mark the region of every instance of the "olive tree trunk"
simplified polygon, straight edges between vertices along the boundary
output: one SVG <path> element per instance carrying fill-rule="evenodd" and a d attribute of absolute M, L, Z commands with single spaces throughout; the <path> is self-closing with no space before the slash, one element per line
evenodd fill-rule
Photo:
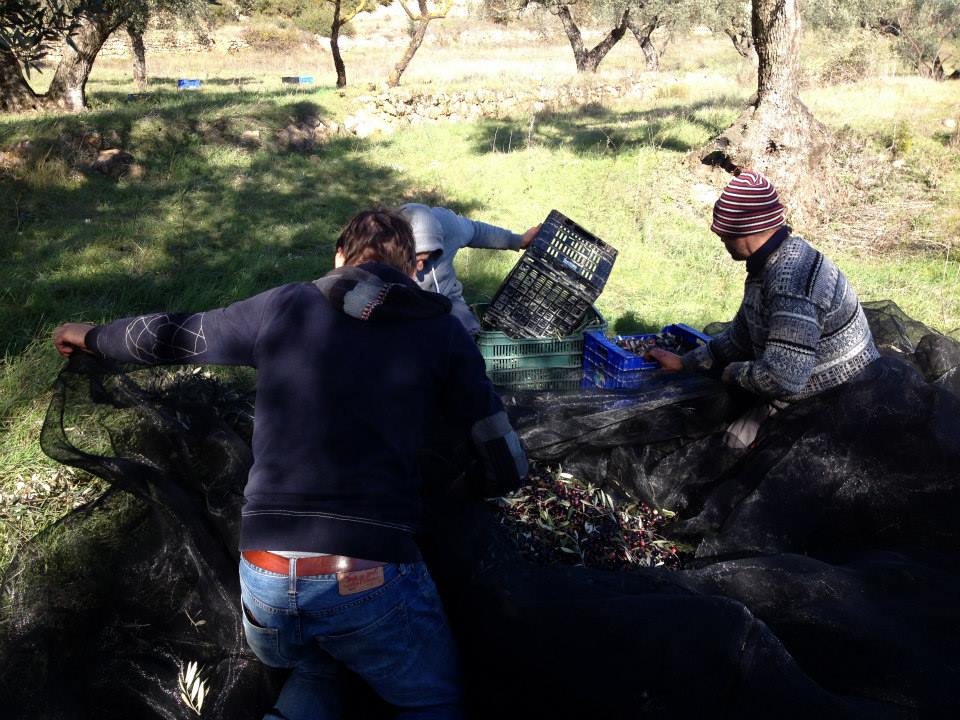
<path fill-rule="evenodd" d="M 345 87 L 347 83 L 346 71 L 344 62 L 339 47 L 339 37 L 340 31 L 344 23 L 341 16 L 341 4 L 340 0 L 335 0 L 334 5 L 334 13 L 331 27 L 330 44 L 333 60 L 337 77 L 336 83 L 336 87 L 341 88 Z"/>
<path fill-rule="evenodd" d="M 654 45 L 651 38 L 654 31 L 658 28 L 660 23 L 659 18 L 655 18 L 644 25 L 636 22 L 633 18 L 628 18 L 627 22 L 627 26 L 637 41 L 644 55 L 647 70 L 655 71 L 659 69 L 660 58 L 662 54 L 662 50 L 658 50 Z"/>
<path fill-rule="evenodd" d="M 406 69 L 422 43 L 427 31 L 429 23 L 432 19 L 427 8 L 426 0 L 418 0 L 420 11 L 419 21 L 417 21 L 415 31 L 403 55 L 390 73 L 387 82 L 388 87 L 398 87 L 401 76 Z"/>
<path fill-rule="evenodd" d="M 799 55 L 801 28 L 798 0 L 752 0 L 752 29 L 759 62 L 757 95 L 733 125 L 701 151 L 699 157 L 704 164 L 718 166 L 735 173 L 743 169 L 753 169 L 766 175 L 776 186 L 789 205 L 792 217 L 800 218 L 814 214 L 830 195 L 824 184 L 829 174 L 823 172 L 831 145 L 831 135 L 799 99 Z"/>
<path fill-rule="evenodd" d="M 110 17 L 92 17 L 88 15 L 83 15 L 78 19 L 75 31 L 68 37 L 64 47 L 62 57 L 44 99 L 45 107 L 77 112 L 86 109 L 85 86 L 97 55 L 106 39 L 119 27 L 126 18 L 118 20 Z"/>
<path fill-rule="evenodd" d="M 573 51 L 576 65 L 578 72 L 596 72 L 599 65 L 606 55 L 626 33 L 629 16 L 629 8 L 623 12 L 617 25 L 593 48 L 588 50 L 584 45 L 581 31 L 573 19 L 568 5 L 563 4 L 557 6 L 556 13 L 560 19 Z"/>
<path fill-rule="evenodd" d="M 142 31 L 128 24 L 127 31 L 131 42 L 132 54 L 132 62 L 133 78 L 138 92 L 142 92 L 146 89 L 147 83 L 147 74 L 144 39 Z"/>
<path fill-rule="evenodd" d="M 0 112 L 24 112 L 39 109 L 43 102 L 32 89 L 25 78 L 17 58 L 9 49 L 0 47 Z"/>

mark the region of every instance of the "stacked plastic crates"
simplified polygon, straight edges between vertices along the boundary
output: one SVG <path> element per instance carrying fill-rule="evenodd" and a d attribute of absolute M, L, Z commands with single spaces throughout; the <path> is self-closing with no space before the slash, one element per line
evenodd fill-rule
<path fill-rule="evenodd" d="M 496 385 L 513 390 L 571 390 L 579 387 L 582 374 L 584 334 L 590 331 L 604 332 L 607 323 L 592 305 L 601 292 L 610 274 L 617 255 L 616 250 L 554 209 L 548 216 L 536 237 L 500 287 L 489 305 L 474 307 L 484 327 L 477 336 L 477 343 L 486 362 L 488 376 Z"/>
<path fill-rule="evenodd" d="M 654 340 L 658 334 L 647 334 L 620 336 L 610 339 L 606 338 L 603 332 L 589 331 L 584 336 L 583 381 L 582 386 L 586 388 L 593 387 L 607 389 L 637 389 L 652 381 L 657 376 L 655 372 L 661 366 L 656 362 L 646 360 L 641 356 L 621 347 L 618 342 L 624 340 Z M 660 336 L 671 336 L 681 352 L 686 352 L 710 341 L 711 337 L 684 324 L 676 324 L 663 327 Z"/>
<path fill-rule="evenodd" d="M 578 389 L 581 383 L 584 340 L 585 333 L 591 331 L 603 333 L 607 326 L 603 317 L 591 307 L 587 316 L 573 334 L 558 338 L 539 338 L 515 339 L 498 330 L 483 330 L 478 333 L 477 342 L 486 364 L 487 375 L 495 385 L 513 390 L 545 391 Z M 475 313 L 482 320 L 489 306 L 483 304 L 474 306 Z"/>

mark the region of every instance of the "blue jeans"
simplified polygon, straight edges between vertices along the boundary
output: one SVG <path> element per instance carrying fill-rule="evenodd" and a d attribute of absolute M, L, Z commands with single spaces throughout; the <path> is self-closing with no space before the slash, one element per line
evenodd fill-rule
<path fill-rule="evenodd" d="M 340 663 L 363 678 L 383 699 L 398 709 L 398 718 L 458 718 L 462 717 L 460 684 L 455 645 L 436 589 L 424 563 L 385 565 L 383 586 L 347 595 L 340 595 L 336 574 L 298 577 L 266 571 L 241 558 L 240 573 L 243 622 L 248 644 L 261 661 L 270 666 L 293 669 L 267 719 L 326 720 L 340 717 L 340 700 L 336 675 Z"/>

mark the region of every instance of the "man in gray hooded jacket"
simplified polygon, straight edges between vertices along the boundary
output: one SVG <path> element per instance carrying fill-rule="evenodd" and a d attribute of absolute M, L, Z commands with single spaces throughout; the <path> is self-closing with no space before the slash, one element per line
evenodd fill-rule
<path fill-rule="evenodd" d="M 422 289 L 442 294 L 452 301 L 451 314 L 459 320 L 472 336 L 480 330 L 479 322 L 463 298 L 463 288 L 455 273 L 453 261 L 457 251 L 464 247 L 521 250 L 529 246 L 539 230 L 539 225 L 529 228 L 522 236 L 499 227 L 465 218 L 445 208 L 409 203 L 400 208 L 401 212 L 413 228 L 417 261 L 416 281 Z"/>

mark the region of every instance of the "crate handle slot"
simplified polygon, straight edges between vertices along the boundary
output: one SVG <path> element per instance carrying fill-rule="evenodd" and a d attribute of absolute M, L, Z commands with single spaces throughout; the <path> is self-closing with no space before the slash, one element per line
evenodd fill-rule
<path fill-rule="evenodd" d="M 583 234 L 598 242 L 599 238 L 575 222 L 568 218 L 564 218 L 562 222 L 566 227 L 575 229 L 578 232 Z"/>

